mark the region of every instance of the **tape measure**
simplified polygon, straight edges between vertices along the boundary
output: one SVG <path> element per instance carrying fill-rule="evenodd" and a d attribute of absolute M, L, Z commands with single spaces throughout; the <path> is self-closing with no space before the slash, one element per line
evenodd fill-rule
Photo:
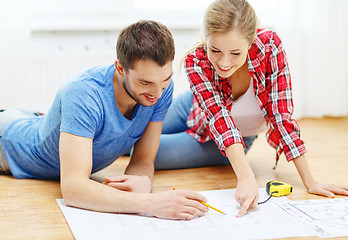
<path fill-rule="evenodd" d="M 272 196 L 277 197 L 284 196 L 290 194 L 292 191 L 292 186 L 286 183 L 278 181 L 271 181 L 266 183 L 266 192 L 270 195 L 269 198 L 262 202 L 257 203 L 260 205 L 268 201 Z"/>
<path fill-rule="evenodd" d="M 284 196 L 290 194 L 292 191 L 292 186 L 286 183 L 278 181 L 271 181 L 266 184 L 266 192 L 270 195 L 276 197 Z"/>

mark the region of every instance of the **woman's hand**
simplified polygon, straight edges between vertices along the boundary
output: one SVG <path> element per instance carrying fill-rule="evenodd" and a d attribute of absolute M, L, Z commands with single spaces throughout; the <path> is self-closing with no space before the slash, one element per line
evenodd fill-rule
<path fill-rule="evenodd" d="M 308 193 L 315 194 L 323 196 L 332 198 L 336 195 L 343 195 L 348 196 L 348 187 L 346 186 L 342 186 L 331 184 L 326 184 L 313 181 L 314 182 L 306 183 L 306 186 Z"/>
<path fill-rule="evenodd" d="M 344 195 L 348 196 L 348 187 L 346 186 L 341 186 L 330 184 L 326 184 L 317 182 L 312 176 L 310 171 L 306 160 L 305 155 L 301 155 L 301 156 L 293 160 L 294 163 L 297 170 L 298 171 L 303 183 L 307 189 L 308 193 L 315 194 L 327 197 L 329 197 L 334 198 L 335 194 L 340 195 Z"/>
<path fill-rule="evenodd" d="M 246 211 L 255 207 L 258 205 L 259 193 L 254 174 L 245 156 L 243 145 L 241 143 L 237 143 L 229 146 L 225 149 L 226 156 L 227 156 L 237 177 L 238 182 L 235 194 L 235 200 L 240 204 L 241 208 L 239 212 L 237 213 L 236 217 L 240 217 L 244 215 Z"/>
<path fill-rule="evenodd" d="M 104 178 L 105 182 L 102 183 L 106 185 L 123 191 L 124 191 L 140 193 L 150 193 L 151 191 L 151 181 L 149 177 L 145 175 L 141 176 L 133 175 L 118 175 L 120 176 L 110 177 L 106 177 Z"/>
<path fill-rule="evenodd" d="M 259 194 L 258 189 L 255 178 L 252 176 L 246 179 L 244 179 L 238 180 L 238 183 L 234 197 L 235 196 L 236 201 L 240 204 L 241 208 L 239 212 L 237 213 L 236 217 L 240 217 L 244 215 L 245 214 L 247 210 L 254 208 L 258 205 Z"/>

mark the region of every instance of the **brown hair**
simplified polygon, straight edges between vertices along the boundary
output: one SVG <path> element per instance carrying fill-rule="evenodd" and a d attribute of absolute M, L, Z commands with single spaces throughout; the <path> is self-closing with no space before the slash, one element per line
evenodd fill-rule
<path fill-rule="evenodd" d="M 236 29 L 240 31 L 244 35 L 251 45 L 256 35 L 258 26 L 258 20 L 256 14 L 254 10 L 249 3 L 245 0 L 217 0 L 210 4 L 205 14 L 203 29 L 202 33 L 204 38 L 202 43 L 205 43 L 205 40 L 208 35 L 214 32 L 227 32 L 231 30 Z"/>
<path fill-rule="evenodd" d="M 167 27 L 160 23 L 154 21 L 142 20 L 127 27 L 122 30 L 118 38 L 116 47 L 117 57 L 125 70 L 127 71 L 133 67 L 135 62 L 139 60 L 152 60 L 161 66 L 163 66 L 168 62 L 174 59 L 175 50 L 173 37 Z"/>

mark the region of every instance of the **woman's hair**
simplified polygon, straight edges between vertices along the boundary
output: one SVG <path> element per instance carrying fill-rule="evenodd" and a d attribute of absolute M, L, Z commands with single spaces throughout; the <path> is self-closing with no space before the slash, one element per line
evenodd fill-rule
<path fill-rule="evenodd" d="M 235 29 L 240 31 L 244 35 L 251 45 L 254 40 L 258 26 L 258 20 L 255 12 L 251 5 L 245 0 L 217 0 L 210 4 L 205 14 L 204 19 L 202 33 L 204 38 L 203 41 L 205 41 L 206 37 L 210 34 L 217 32 L 227 32 Z"/>
<path fill-rule="evenodd" d="M 202 32 L 203 38 L 202 40 L 204 44 L 207 36 L 215 32 L 227 32 L 231 30 L 238 30 L 244 35 L 251 45 L 256 35 L 258 26 L 258 20 L 256 14 L 254 10 L 249 3 L 245 0 L 217 0 L 211 3 L 206 11 L 204 19 Z"/>
<path fill-rule="evenodd" d="M 117 57 L 125 70 L 132 69 L 136 61 L 141 60 L 151 60 L 157 63 L 158 65 L 163 66 L 168 62 L 174 59 L 175 50 L 174 41 L 172 35 L 166 26 L 158 22 L 147 20 L 142 20 L 127 27 L 122 30 L 118 38 L 116 47 Z"/>
<path fill-rule="evenodd" d="M 195 44 L 185 53 L 184 57 L 181 62 L 180 67 L 182 66 L 185 57 L 192 51 L 201 46 L 206 45 L 206 39 L 208 35 L 217 32 L 227 32 L 231 30 L 237 29 L 245 36 L 248 41 L 250 46 L 252 44 L 256 35 L 259 23 L 258 19 L 254 10 L 249 3 L 245 0 L 216 0 L 211 3 L 207 9 L 204 17 L 203 26 L 201 30 L 201 40 Z"/>

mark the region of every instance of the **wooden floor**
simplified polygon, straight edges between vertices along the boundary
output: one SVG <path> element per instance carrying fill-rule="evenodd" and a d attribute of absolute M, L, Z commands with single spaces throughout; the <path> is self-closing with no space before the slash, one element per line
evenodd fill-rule
<path fill-rule="evenodd" d="M 61 198 L 59 183 L 54 181 L 24 180 L 15 179 L 11 176 L 0 176 L 0 239 L 73 239 L 73 236 L 56 202 L 56 198 Z M 305 141 L 308 149 L 307 158 L 313 174 L 319 181 L 348 185 L 348 117 L 344 118 L 304 119 L 299 121 L 302 137 Z M 153 185 L 153 192 L 167 191 L 173 187 L 198 191 L 207 190 L 236 188 L 236 178 L 230 166 L 191 169 L 156 172 Z M 262 133 L 255 142 L 247 157 L 255 173 L 259 187 L 265 187 L 266 182 L 273 180 L 279 180 L 284 181 L 292 185 L 294 189 L 289 199 L 293 200 L 320 199 L 321 197 L 308 194 L 305 189 L 292 163 L 287 163 L 283 155 L 276 170 L 271 170 L 275 162 L 275 152 L 267 143 Z M 100 179 L 104 176 L 122 174 L 129 158 L 122 158 L 106 169 L 93 175 L 93 179 Z M 313 238 L 295 238 L 298 239 L 320 239 L 312 237 Z M 348 239 L 348 238 L 336 238 L 338 239 Z"/>

